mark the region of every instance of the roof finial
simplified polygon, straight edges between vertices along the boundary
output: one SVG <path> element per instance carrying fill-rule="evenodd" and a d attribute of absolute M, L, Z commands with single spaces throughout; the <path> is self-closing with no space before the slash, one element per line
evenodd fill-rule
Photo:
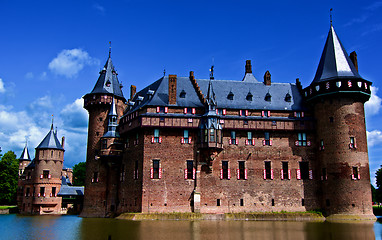
<path fill-rule="evenodd" d="M 214 79 L 214 75 L 213 77 L 214 71 L 214 65 L 212 65 L 210 71 L 210 79 Z"/>
<path fill-rule="evenodd" d="M 214 79 L 214 74 L 213 76 L 214 72 L 214 57 L 212 57 L 212 65 L 210 71 L 210 79 Z"/>
<path fill-rule="evenodd" d="M 53 125 L 54 119 L 54 115 L 52 113 L 52 119 L 51 130 L 53 130 Z"/>
<path fill-rule="evenodd" d="M 163 72 L 164 76 L 163 74 L 164 77 L 166 75 L 166 71 L 165 66 Z"/>
<path fill-rule="evenodd" d="M 332 25 L 332 12 L 333 8 L 330 8 L 330 25 Z"/>
<path fill-rule="evenodd" d="M 109 59 L 111 56 L 111 41 L 109 41 Z"/>

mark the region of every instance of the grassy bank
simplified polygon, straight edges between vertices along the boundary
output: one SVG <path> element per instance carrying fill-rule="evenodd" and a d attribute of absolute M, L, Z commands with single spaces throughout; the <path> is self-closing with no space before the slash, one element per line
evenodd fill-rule
<path fill-rule="evenodd" d="M 10 209 L 17 208 L 17 206 L 0 206 L 0 209 Z"/>
<path fill-rule="evenodd" d="M 18 213 L 16 212 L 18 212 L 18 210 L 17 206 L 10 206 L 4 205 L 6 206 L 0 206 L 0 214 Z"/>
<path fill-rule="evenodd" d="M 267 212 L 261 213 L 257 212 L 249 213 L 236 213 L 214 214 L 188 213 L 181 213 L 175 212 L 173 213 L 124 213 L 117 217 L 117 219 L 132 220 L 197 220 L 278 220 L 285 221 L 283 220 L 296 221 L 324 221 L 325 219 L 320 212 Z"/>

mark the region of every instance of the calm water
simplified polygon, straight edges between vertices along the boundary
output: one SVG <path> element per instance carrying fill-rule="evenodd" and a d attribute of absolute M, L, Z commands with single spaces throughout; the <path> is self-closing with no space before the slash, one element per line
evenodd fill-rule
<path fill-rule="evenodd" d="M 355 223 L 321 223 L 270 221 L 130 221 L 110 219 L 83 219 L 76 216 L 45 216 L 25 217 L 12 214 L 10 215 L 0 215 L 0 239 L 9 239 L 14 240 L 23 239 L 63 239 L 67 240 L 72 239 L 107 240 L 110 234 L 112 240 L 116 239 L 169 240 L 175 239 L 186 240 L 232 239 L 237 240 L 254 239 L 265 240 L 269 239 L 296 240 L 304 239 L 315 240 L 331 239 L 336 240 L 345 240 L 382 239 L 382 217 L 379 222 L 369 224 Z"/>

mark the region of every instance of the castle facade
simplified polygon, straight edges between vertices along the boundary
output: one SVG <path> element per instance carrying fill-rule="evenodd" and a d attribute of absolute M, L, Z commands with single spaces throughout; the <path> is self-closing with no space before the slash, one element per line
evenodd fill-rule
<path fill-rule="evenodd" d="M 192 71 L 188 77 L 173 75 L 164 76 L 136 93 L 136 87 L 131 86 L 129 99 L 125 98 L 109 53 L 109 57 L 93 90 L 84 96 L 84 107 L 89 113 L 89 120 L 84 207 L 82 217 L 109 217 L 125 212 L 193 212 L 210 213 L 323 210 L 326 216 L 334 218 L 342 216 L 373 219 L 364 108 L 364 104 L 370 97 L 371 82 L 362 78 L 358 73 L 357 58 L 355 52 L 348 55 L 331 25 L 316 74 L 310 85 L 304 89 L 298 79 L 293 83 L 276 83 L 271 81 L 271 75 L 267 70 L 262 81 L 258 81 L 252 73 L 251 61 L 247 60 L 245 67 L 245 75 L 241 81 L 214 80 L 212 67 L 210 79 L 197 79 Z"/>

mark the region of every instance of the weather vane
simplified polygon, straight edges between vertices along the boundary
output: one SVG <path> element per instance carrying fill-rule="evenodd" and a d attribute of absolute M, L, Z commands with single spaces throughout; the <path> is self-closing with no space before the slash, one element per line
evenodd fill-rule
<path fill-rule="evenodd" d="M 330 23 L 332 26 L 332 12 L 333 8 L 330 8 Z"/>
<path fill-rule="evenodd" d="M 214 74 L 213 76 L 214 72 L 214 56 L 212 59 L 212 65 L 210 71 L 210 79 L 214 79 Z"/>

